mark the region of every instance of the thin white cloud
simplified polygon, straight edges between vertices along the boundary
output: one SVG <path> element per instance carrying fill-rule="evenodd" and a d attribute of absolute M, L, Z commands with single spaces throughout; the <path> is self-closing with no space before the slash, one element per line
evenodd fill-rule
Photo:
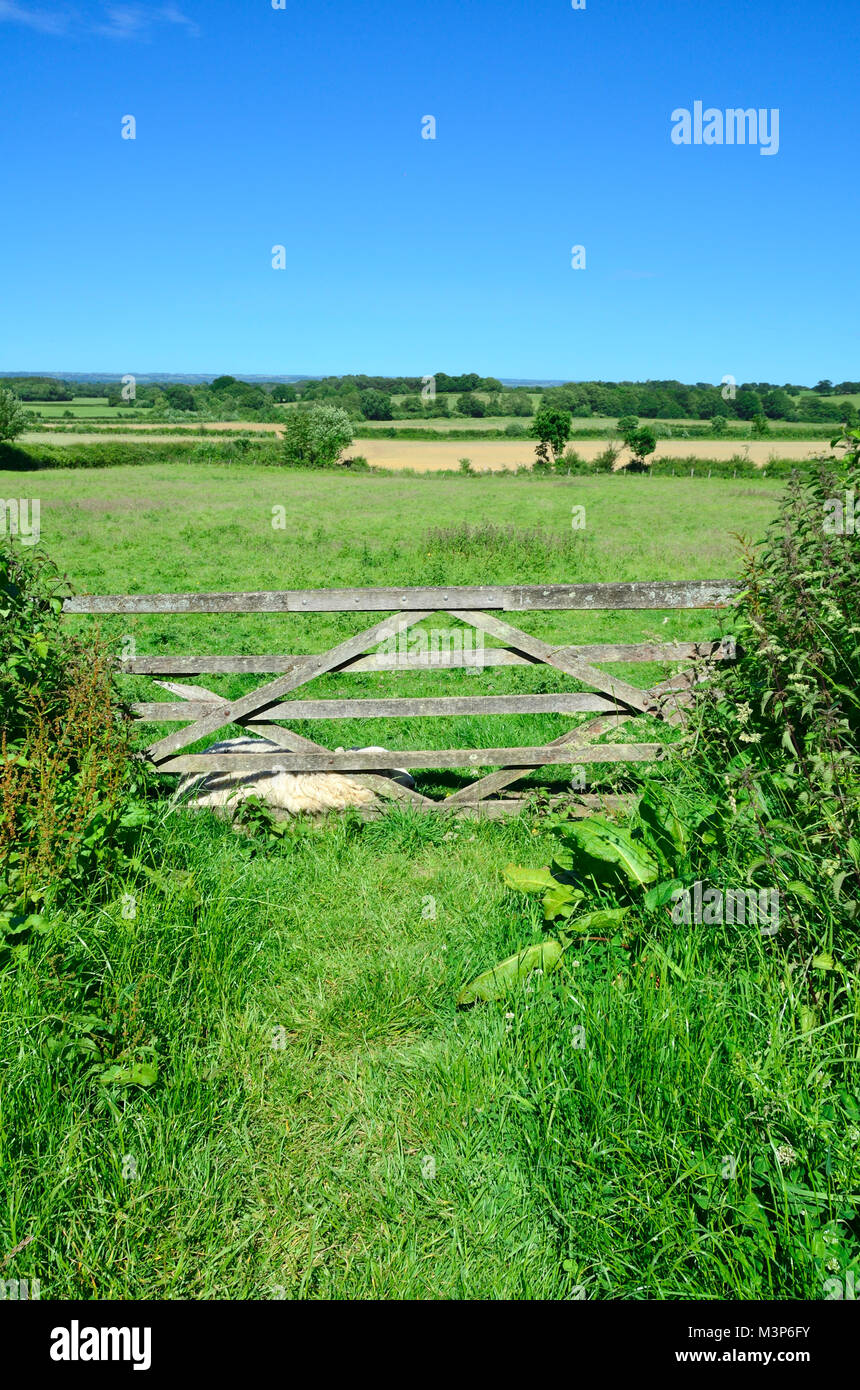
<path fill-rule="evenodd" d="M 164 21 L 185 27 L 196 37 L 200 35 L 200 29 L 196 22 L 185 15 L 175 5 L 168 5 L 163 7 L 159 12 L 160 16 Z"/>
<path fill-rule="evenodd" d="M 49 11 L 42 9 L 28 9 L 10 0 L 0 0 L 0 22 L 18 23 L 43 33 L 59 35 L 66 33 L 73 16 L 70 12 Z"/>
<path fill-rule="evenodd" d="M 185 14 L 174 4 L 149 7 L 137 4 L 116 4 L 103 6 L 103 17 L 96 22 L 84 20 L 77 11 L 69 9 L 59 11 L 25 7 L 14 0 L 0 0 L 0 21 L 20 24 L 42 33 L 63 36 L 70 32 L 91 33 L 112 39 L 146 41 L 152 38 L 154 31 L 165 25 L 183 28 L 190 36 L 199 37 L 200 29 L 196 22 Z"/>
<path fill-rule="evenodd" d="M 112 38 L 140 38 L 148 31 L 152 17 L 138 6 L 111 6 L 106 9 L 106 22 L 92 25 L 93 32 Z"/>

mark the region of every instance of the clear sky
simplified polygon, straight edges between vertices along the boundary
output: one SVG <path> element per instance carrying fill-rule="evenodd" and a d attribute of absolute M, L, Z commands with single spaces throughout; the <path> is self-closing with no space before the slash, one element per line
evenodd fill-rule
<path fill-rule="evenodd" d="M 712 0 L 587 0 L 584 10 L 562 0 L 288 0 L 178 0 L 175 4 L 48 0 L 0 0 L 0 148 L 4 214 L 0 222 L 0 370 L 418 374 L 470 371 L 513 378 L 747 380 L 806 383 L 859 378 L 856 55 L 860 28 L 857 0 Z M 779 109 L 779 148 L 672 143 L 672 111 L 705 107 Z M 571 269 L 572 246 L 585 246 L 585 269 Z M 436 140 L 422 139 L 422 117 L 436 118 Z M 271 268 L 275 245 L 286 247 L 286 269 Z M 136 119 L 136 139 L 120 136 L 126 115 Z"/>

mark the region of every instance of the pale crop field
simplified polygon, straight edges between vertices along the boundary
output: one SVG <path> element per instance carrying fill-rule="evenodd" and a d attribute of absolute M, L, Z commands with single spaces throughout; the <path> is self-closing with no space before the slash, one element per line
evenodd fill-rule
<path fill-rule="evenodd" d="M 535 455 L 534 440 L 394 440 L 377 437 L 358 436 L 345 454 L 365 458 L 371 466 L 392 470 L 423 472 L 456 471 L 465 457 L 477 472 L 494 472 L 533 466 Z M 827 446 L 812 440 L 759 440 L 749 441 L 727 438 L 719 440 L 660 440 L 653 458 L 727 461 L 736 458 L 764 467 L 772 460 L 811 460 L 828 451 Z M 169 426 L 169 434 L 163 425 L 147 424 L 92 431 L 88 430 L 25 432 L 19 442 L 29 445 L 50 444 L 128 443 L 145 439 L 153 444 L 174 442 L 178 431 L 201 435 L 236 436 L 246 433 L 277 437 L 280 433 L 276 424 L 213 422 L 203 426 Z M 593 462 L 608 447 L 605 440 L 572 440 L 569 446 L 583 461 Z M 622 447 L 617 464 L 625 462 L 629 455 Z"/>
<path fill-rule="evenodd" d="M 534 465 L 535 443 L 529 440 L 515 441 L 476 440 L 438 441 L 391 440 L 362 437 L 355 441 L 349 452 L 363 456 L 371 465 L 394 470 L 409 469 L 426 472 L 457 470 L 460 459 L 467 457 L 476 471 L 494 471 Z M 653 458 L 726 461 L 736 457 L 763 467 L 772 459 L 806 460 L 818 457 L 822 452 L 822 442 L 757 440 L 746 442 L 728 438 L 724 440 L 660 440 Z M 586 462 L 592 462 L 606 450 L 606 440 L 574 440 L 567 446 Z M 618 458 L 619 465 L 631 456 L 622 448 Z"/>

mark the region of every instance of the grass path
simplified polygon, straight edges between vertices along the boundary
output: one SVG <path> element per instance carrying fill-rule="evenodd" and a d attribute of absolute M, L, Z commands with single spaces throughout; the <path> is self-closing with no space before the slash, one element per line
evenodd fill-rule
<path fill-rule="evenodd" d="M 160 866 L 189 869 L 203 904 L 196 909 L 184 886 L 165 892 L 130 883 L 137 915 L 124 919 L 122 895 L 68 920 L 50 1008 L 34 971 L 3 982 L 0 999 L 5 1079 L 0 1119 L 1 1243 L 6 1250 L 33 1236 L 8 1277 L 40 1277 L 44 1297 L 498 1299 L 783 1297 L 821 1297 L 814 1202 L 766 1220 L 757 1203 L 756 1172 L 782 1145 L 827 1168 L 820 1195 L 860 1185 L 856 1140 L 832 1102 L 860 1042 L 860 1017 L 849 1008 L 840 1026 L 804 1040 L 791 981 L 767 963 L 756 935 L 646 928 L 634 951 L 585 942 L 560 972 L 503 1003 L 457 1012 L 453 999 L 461 981 L 542 935 L 536 906 L 504 889 L 499 872 L 506 861 L 545 863 L 550 843 L 531 823 L 453 826 L 397 814 L 372 825 L 303 826 L 274 853 L 248 859 L 249 845 L 210 818 L 172 817 L 157 839 Z M 74 1018 L 102 1016 L 115 1037 L 151 1048 L 160 1068 L 158 1085 L 107 1105 L 75 1044 Z M 721 1176 L 727 1153 L 737 1159 L 738 1181 Z"/>

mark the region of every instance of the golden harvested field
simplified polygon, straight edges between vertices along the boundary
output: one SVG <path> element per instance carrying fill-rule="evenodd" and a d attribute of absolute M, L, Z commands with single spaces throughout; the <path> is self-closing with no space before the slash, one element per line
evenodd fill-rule
<path fill-rule="evenodd" d="M 468 457 L 475 471 L 500 471 L 534 463 L 533 441 L 418 441 L 362 438 L 355 441 L 348 453 L 366 458 L 370 464 L 392 470 L 409 469 L 422 472 L 458 470 L 460 458 Z M 670 440 L 659 442 L 655 457 L 679 459 L 693 457 L 703 460 L 727 460 L 736 455 L 762 467 L 774 458 L 803 460 L 830 452 L 825 441 L 752 441 L 744 444 L 736 440 Z M 141 441 L 141 434 L 116 430 L 108 434 L 83 432 L 71 434 L 53 431 L 22 436 L 22 441 L 58 445 Z M 571 446 L 583 460 L 592 461 L 606 448 L 603 440 L 573 441 Z M 145 436 L 148 442 L 175 443 L 178 435 L 158 433 L 156 427 L 142 427 L 148 430 Z M 236 424 L 212 423 L 205 432 L 237 431 Z M 242 424 L 241 430 L 276 432 L 273 427 Z M 625 462 L 626 451 L 621 451 L 619 462 Z"/>
<path fill-rule="evenodd" d="M 427 441 L 410 441 L 361 439 L 355 441 L 350 452 L 365 457 L 370 464 L 392 469 L 412 468 L 419 471 L 457 470 L 460 458 L 468 456 L 475 471 L 495 470 L 533 464 L 535 446 L 533 441 Z M 754 441 L 743 445 L 736 441 L 673 441 L 659 441 L 655 457 L 727 460 L 737 455 L 763 467 L 771 458 L 806 459 L 828 451 L 825 443 L 812 441 L 787 441 L 776 446 L 773 441 Z M 592 461 L 606 448 L 604 440 L 572 441 L 571 447 L 583 460 Z M 623 449 L 619 455 L 619 464 L 630 457 L 629 452 Z"/>

